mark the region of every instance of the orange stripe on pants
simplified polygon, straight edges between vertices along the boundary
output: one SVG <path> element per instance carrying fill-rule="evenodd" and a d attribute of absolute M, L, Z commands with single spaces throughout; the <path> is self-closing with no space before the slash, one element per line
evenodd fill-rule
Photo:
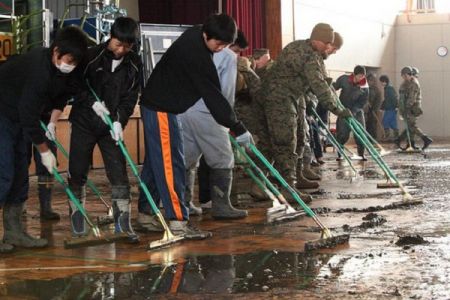
<path fill-rule="evenodd" d="M 180 204 L 179 198 L 175 190 L 174 183 L 172 162 L 171 145 L 170 132 L 168 118 L 167 113 L 157 112 L 159 127 L 161 143 L 161 148 L 163 159 L 164 170 L 166 181 L 167 186 L 172 204 L 177 220 L 183 220 Z"/>

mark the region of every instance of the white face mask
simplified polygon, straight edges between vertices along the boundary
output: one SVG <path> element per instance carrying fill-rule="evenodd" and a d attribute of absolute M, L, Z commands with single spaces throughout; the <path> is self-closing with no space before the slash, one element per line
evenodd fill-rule
<path fill-rule="evenodd" d="M 74 65 L 70 65 L 64 62 L 60 62 L 62 63 L 60 65 L 56 65 L 56 66 L 62 73 L 67 74 L 71 72 L 75 69 L 76 66 Z"/>

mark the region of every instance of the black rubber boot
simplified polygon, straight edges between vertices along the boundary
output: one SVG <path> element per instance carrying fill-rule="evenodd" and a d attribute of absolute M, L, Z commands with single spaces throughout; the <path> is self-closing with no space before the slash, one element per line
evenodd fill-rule
<path fill-rule="evenodd" d="M 112 199 L 113 216 L 114 214 L 115 233 L 127 233 L 129 240 L 129 242 L 134 243 L 139 243 L 139 237 L 134 231 L 131 225 L 130 210 L 131 203 L 130 199 Z"/>
<path fill-rule="evenodd" d="M 27 248 L 40 248 L 48 246 L 48 241 L 45 239 L 35 238 L 27 234 L 24 230 L 23 225 L 21 220 L 23 208 L 23 203 L 18 204 L 14 204 L 6 203 L 3 208 L 3 223 L 4 233 L 3 242 L 10 245 Z"/>
<path fill-rule="evenodd" d="M 232 169 L 211 169 L 210 172 L 211 196 L 212 202 L 212 208 L 211 212 L 214 219 L 239 219 L 244 218 L 248 216 L 248 212 L 244 210 L 235 209 L 230 202 L 230 198 L 232 179 Z"/>
<path fill-rule="evenodd" d="M 69 215 L 71 224 L 72 232 L 72 237 L 81 237 L 87 235 L 86 228 L 86 222 L 84 217 L 81 212 L 73 202 L 69 199 Z M 77 187 L 71 186 L 71 189 L 76 197 L 80 203 L 83 208 L 84 206 L 86 195 L 85 186 L 79 187 L 78 185 Z"/>
<path fill-rule="evenodd" d="M 60 220 L 60 215 L 52 210 L 51 204 L 52 196 L 52 188 L 50 185 L 44 184 L 38 184 L 38 192 L 40 204 L 40 215 L 41 219 L 46 220 Z"/>
<path fill-rule="evenodd" d="M 428 148 L 428 147 L 433 141 L 432 139 L 425 135 L 422 137 L 424 144 L 424 146 L 423 144 L 422 150 L 424 150 Z"/>
<path fill-rule="evenodd" d="M 195 177 L 196 169 L 194 168 L 192 169 L 187 169 L 186 172 L 186 179 L 185 194 L 185 198 L 186 206 L 188 207 L 190 216 L 202 215 L 202 208 L 194 205 L 193 200 Z"/>
<path fill-rule="evenodd" d="M 4 254 L 13 252 L 14 248 L 14 246 L 10 244 L 4 243 L 0 241 L 0 254 Z"/>
<path fill-rule="evenodd" d="M 358 157 L 359 155 L 362 159 L 360 160 L 364 161 L 367 161 L 367 158 L 365 158 L 364 151 L 364 146 L 359 146 L 358 144 L 357 149 Z"/>

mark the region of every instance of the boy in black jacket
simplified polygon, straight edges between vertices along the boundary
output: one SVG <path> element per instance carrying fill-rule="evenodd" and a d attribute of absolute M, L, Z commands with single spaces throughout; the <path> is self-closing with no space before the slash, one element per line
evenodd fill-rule
<path fill-rule="evenodd" d="M 112 186 L 112 203 L 116 233 L 126 232 L 132 242 L 137 242 L 138 238 L 130 225 L 130 186 L 127 174 L 125 158 L 116 144 L 118 140 L 123 140 L 123 130 L 134 110 L 137 100 L 139 89 L 139 78 L 141 63 L 138 55 L 131 50 L 137 38 L 137 24 L 133 19 L 126 17 L 117 18 L 111 29 L 111 39 L 106 42 L 88 50 L 88 61 L 83 73 L 83 80 L 84 84 L 81 92 L 76 98 L 69 119 L 72 125 L 69 167 L 69 186 L 83 205 L 86 197 L 85 188 L 93 151 L 97 143 L 102 154 L 107 176 Z M 69 210 L 71 218 L 72 232 L 74 236 L 82 236 L 86 234 L 85 221 L 80 211 L 70 202 Z M 104 114 L 110 115 L 115 129 L 111 131 L 105 120 Z M 102 102 L 97 102 L 87 83 L 91 86 Z"/>
<path fill-rule="evenodd" d="M 62 111 L 67 100 L 66 95 L 68 84 L 72 76 L 68 74 L 74 70 L 76 66 L 84 57 L 87 47 L 86 37 L 82 31 L 75 27 L 68 27 L 61 30 L 57 35 L 50 49 L 38 47 L 25 54 L 12 58 L 0 67 L 0 142 L 0 205 L 3 209 L 3 226 L 4 232 L 3 243 L 0 242 L 0 253 L 13 251 L 13 246 L 30 248 L 45 247 L 48 243 L 46 239 L 36 239 L 25 232 L 21 220 L 24 203 L 28 196 L 28 155 L 29 151 L 28 146 L 30 141 L 35 145 L 40 155 L 42 163 L 50 174 L 56 166 L 56 158 L 47 146 L 45 133 L 40 126 L 41 117 L 44 112 L 50 110 L 57 110 Z"/>
<path fill-rule="evenodd" d="M 184 112 L 202 98 L 214 119 L 220 124 L 230 129 L 237 137 L 237 141 L 247 146 L 252 140 L 251 135 L 236 117 L 230 104 L 222 94 L 217 72 L 212 59 L 214 53 L 220 51 L 229 44 L 233 43 L 237 35 L 237 29 L 234 20 L 229 16 L 222 14 L 209 16 L 202 26 L 195 26 L 185 31 L 171 46 L 157 64 L 148 81 L 141 97 L 141 114 L 144 125 L 145 143 L 146 154 L 142 174 L 143 180 L 150 185 L 154 197 L 157 201 L 162 200 L 171 230 L 176 234 L 189 239 L 202 239 L 211 236 L 210 232 L 201 231 L 188 225 L 188 212 L 184 198 L 185 182 L 185 168 L 183 154 L 183 147 L 179 124 L 176 115 Z M 140 203 L 145 201 L 145 196 L 141 192 Z M 161 229 L 155 221 L 155 230 Z M 141 214 L 144 208 L 140 204 Z"/>

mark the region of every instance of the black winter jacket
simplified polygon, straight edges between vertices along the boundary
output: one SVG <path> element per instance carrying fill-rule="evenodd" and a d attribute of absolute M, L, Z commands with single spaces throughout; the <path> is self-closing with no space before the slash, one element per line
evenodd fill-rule
<path fill-rule="evenodd" d="M 109 128 L 93 110 L 92 107 L 96 100 L 86 83 L 88 81 L 90 85 L 98 96 L 105 104 L 109 111 L 113 122 L 118 121 L 125 127 L 134 111 L 140 89 L 140 74 L 142 67 L 140 59 L 136 53 L 132 51 L 128 53 L 123 57 L 123 61 L 117 66 L 114 72 L 111 72 L 112 69 L 113 53 L 107 49 L 108 42 L 92 47 L 88 51 L 88 60 L 84 68 L 80 90 L 74 101 L 71 113 L 69 118 L 72 123 L 93 132 L 108 133 Z"/>

